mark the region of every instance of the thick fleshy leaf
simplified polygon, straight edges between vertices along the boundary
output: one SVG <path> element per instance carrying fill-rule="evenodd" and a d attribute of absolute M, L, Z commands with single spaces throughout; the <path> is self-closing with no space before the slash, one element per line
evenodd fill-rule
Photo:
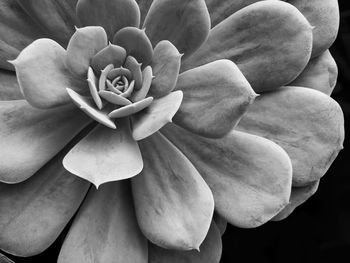
<path fill-rule="evenodd" d="M 89 67 L 87 76 L 87 80 L 90 92 L 90 94 L 95 103 L 99 110 L 101 110 L 103 106 L 102 100 L 101 99 L 98 93 L 97 82 L 98 82 L 97 78 L 94 73 L 92 68 L 90 67 Z M 69 95 L 69 92 L 68 93 Z"/>
<path fill-rule="evenodd" d="M 220 261 L 222 250 L 222 245 L 221 236 L 219 231 L 214 222 L 212 222 L 208 233 L 205 239 L 201 245 L 199 251 L 194 250 L 190 251 L 184 251 L 164 249 L 153 244 L 149 242 L 149 263 L 219 263 Z"/>
<path fill-rule="evenodd" d="M 138 6 L 135 0 L 78 0 L 76 8 L 76 12 L 78 17 L 80 21 L 83 26 L 102 26 L 106 30 L 109 40 L 111 40 L 116 32 L 125 27 L 131 26 L 134 27 L 138 27 L 140 22 L 140 11 Z"/>
<path fill-rule="evenodd" d="M 214 208 L 214 201 L 211 192 L 209 188 L 196 169 L 184 155 L 161 134 L 157 133 L 140 142 L 140 145 L 144 162 L 144 169 L 140 175 L 132 179 L 132 189 L 138 223 L 144 235 L 152 242 L 161 247 L 169 249 L 178 249 L 185 250 L 198 249 L 200 245 L 204 240 L 210 226 Z"/>
<path fill-rule="evenodd" d="M 202 65 L 209 62 L 224 58 L 229 59 L 235 62 L 256 92 L 264 91 L 278 88 L 283 85 L 289 83 L 298 76 L 308 63 L 311 54 L 312 44 L 312 27 L 303 15 L 296 8 L 289 4 L 281 1 L 261 1 L 246 7 L 235 13 L 223 21 L 211 30 L 207 41 L 187 60 L 182 63 L 182 71 Z"/>
<path fill-rule="evenodd" d="M 328 95 L 330 95 L 335 87 L 338 73 L 338 69 L 336 63 L 331 54 L 328 50 L 320 55 L 310 60 L 308 64 L 304 70 L 294 81 L 289 84 L 291 86 L 295 86 L 306 87 L 318 90 Z"/>
<path fill-rule="evenodd" d="M 153 48 L 151 43 L 144 30 L 139 29 L 134 27 L 125 27 L 120 30 L 114 35 L 113 39 L 113 43 L 122 47 L 126 49 L 128 55 L 133 56 L 140 64 L 141 62 L 143 66 L 147 66 L 151 62 L 153 55 Z"/>
<path fill-rule="evenodd" d="M 293 187 L 292 190 L 289 204 L 277 215 L 271 220 L 275 221 L 279 221 L 282 220 L 286 218 L 300 205 L 306 201 L 317 191 L 319 184 L 319 180 L 314 182 L 313 182 L 309 185 L 302 187 Z"/>
<path fill-rule="evenodd" d="M 24 100 L 18 100 L 14 101 L 0 101 L 0 150 L 1 154 L 0 165 L 0 181 L 8 183 L 18 183 L 30 177 L 55 155 L 88 123 L 89 119 L 77 109 L 71 107 L 60 107 L 53 109 L 40 110 L 32 107 Z"/>
<path fill-rule="evenodd" d="M 246 79 L 238 68 L 232 61 L 226 60 L 219 60 L 185 72 L 179 75 L 178 81 L 176 87 L 177 90 L 182 90 L 184 94 L 184 98 L 180 108 L 174 117 L 174 122 L 187 129 L 195 133 L 208 137 L 221 137 L 228 133 L 237 123 L 249 106 L 257 96 Z"/>
<path fill-rule="evenodd" d="M 335 40 L 338 32 L 339 24 L 339 13 L 338 0 L 286 0 L 290 3 L 297 7 L 310 23 L 311 25 L 315 27 L 313 30 L 313 40 L 312 57 L 316 56 L 327 50 Z"/>
<path fill-rule="evenodd" d="M 169 122 L 171 122 L 173 117 L 178 110 L 181 104 L 183 97 L 182 91 L 175 91 L 159 99 L 155 99 L 146 111 L 140 113 L 133 116 L 132 127 L 133 131 L 132 135 L 135 140 L 141 140 L 151 135 L 156 132 Z"/>
<path fill-rule="evenodd" d="M 53 243 L 74 214 L 82 201 L 89 187 L 88 183 L 71 174 L 62 167 L 62 158 L 65 152 L 62 152 L 43 167 L 33 176 L 27 180 L 21 183 L 11 185 L 0 183 L 0 248 L 12 254 L 22 256 L 31 256 L 42 252 Z M 18 150 L 17 155 L 22 151 L 29 146 L 23 146 L 23 149 Z M 33 156 L 40 154 L 40 152 L 33 152 Z M 23 163 L 18 163 L 17 167 L 23 166 Z"/>
<path fill-rule="evenodd" d="M 65 157 L 63 161 L 64 167 L 70 172 L 91 182 L 97 187 L 102 184 L 108 182 L 126 179 L 134 176 L 141 172 L 143 165 L 141 154 L 138 145 L 133 139 L 131 135 L 129 120 L 127 119 L 120 119 L 118 122 L 118 128 L 114 130 L 101 125 L 98 126 L 83 139 L 73 147 Z"/>
<path fill-rule="evenodd" d="M 100 51 L 92 58 L 91 65 L 95 72 L 99 74 L 104 68 L 110 64 L 114 64 L 112 65 L 116 68 L 118 68 L 124 64 L 126 57 L 126 51 L 124 48 L 117 45 L 109 44 L 109 45 Z"/>
<path fill-rule="evenodd" d="M 137 90 L 141 88 L 142 86 L 142 78 L 141 63 L 138 63 L 138 62 L 134 57 L 130 56 L 129 55 L 126 59 L 125 63 L 125 67 L 130 70 L 131 74 L 132 72 L 132 77 L 135 81 L 135 89 Z"/>
<path fill-rule="evenodd" d="M 293 186 L 303 186 L 319 179 L 323 176 L 337 155 L 342 146 L 344 138 L 344 123 L 342 111 L 338 103 L 328 96 L 316 90 L 298 87 L 284 87 L 277 91 L 265 94 L 259 97 L 243 117 L 237 127 L 237 129 L 258 135 L 269 139 L 280 145 L 288 154 L 292 161 L 293 167 Z"/>
<path fill-rule="evenodd" d="M 74 32 L 75 31 L 74 26 L 77 25 L 77 21 L 75 13 L 75 7 L 78 0 L 62 0 L 58 1 L 52 0 L 43 0 L 39 1 L 35 0 L 16 0 L 21 7 L 25 10 L 34 21 L 38 23 L 37 27 L 41 27 L 46 31 L 51 38 L 56 40 L 64 46 L 68 44 L 69 39 Z"/>
<path fill-rule="evenodd" d="M 133 92 L 132 97 L 131 95 L 131 100 L 135 102 L 140 101 L 146 98 L 147 94 L 148 94 L 152 83 L 153 75 L 152 67 L 151 66 L 147 66 L 142 72 L 142 85 L 140 89 Z"/>
<path fill-rule="evenodd" d="M 168 40 L 175 45 L 177 49 L 187 57 L 200 47 L 206 41 L 210 28 L 210 17 L 204 0 L 190 0 L 184 1 L 162 0 L 154 0 L 147 15 L 143 26 L 146 30 L 146 32 L 154 47 L 160 40 Z"/>
<path fill-rule="evenodd" d="M 40 39 L 35 41 L 21 52 L 17 59 L 11 62 L 15 66 L 18 82 L 26 100 L 33 106 L 39 108 L 50 108 L 65 104 L 70 102 L 70 99 L 65 89 L 68 86 L 77 91 L 87 89 L 86 83 L 78 79 L 74 78 L 65 65 L 66 51 L 55 41 L 48 39 Z"/>
<path fill-rule="evenodd" d="M 108 107 L 102 110 L 99 110 L 94 107 L 94 104 L 93 99 L 85 97 L 84 97 L 80 95 L 74 91 L 68 88 L 67 87 L 67 92 L 74 103 L 77 107 L 94 120 L 112 129 L 116 129 L 116 126 L 113 120 L 108 117 Z"/>
<path fill-rule="evenodd" d="M 219 0 L 221 1 L 213 0 L 205 0 L 206 3 L 208 8 L 211 20 L 211 26 L 213 27 L 215 26 L 226 18 L 228 17 L 239 10 L 251 4 L 262 0 L 233 0 L 235 1 L 229 0 Z"/>
<path fill-rule="evenodd" d="M 88 26 L 90 27 L 77 28 L 70 40 L 67 47 L 66 64 L 70 71 L 75 74 L 81 77 L 85 77 L 89 67 L 92 59 L 96 54 L 107 46 L 107 36 L 105 31 L 102 27 L 96 26 Z"/>
<path fill-rule="evenodd" d="M 0 69 L 0 100 L 14 100 L 23 99 L 23 96 L 20 90 L 15 73 L 11 71 L 3 70 Z"/>
<path fill-rule="evenodd" d="M 147 241 L 143 236 L 137 224 L 129 185 L 127 181 L 120 181 L 111 183 L 104 185 L 98 190 L 91 188 L 88 195 L 74 221 L 64 242 L 59 256 L 58 263 L 103 263 L 112 262 L 135 263 L 147 263 L 148 254 Z M 118 164 L 116 159 L 116 166 Z"/>
<path fill-rule="evenodd" d="M 153 97 L 148 97 L 144 99 L 132 104 L 119 108 L 110 112 L 108 115 L 111 118 L 121 118 L 126 117 L 141 111 L 142 110 L 148 107 L 152 104 L 153 100 Z"/>
<path fill-rule="evenodd" d="M 2 0 L 0 7 L 0 68 L 10 70 L 14 70 L 14 66 L 7 62 L 8 60 L 12 60 L 16 58 L 22 49 L 28 45 L 36 39 L 47 36 L 37 24 L 21 7 L 18 3 L 12 0 Z"/>
<path fill-rule="evenodd" d="M 290 195 L 292 176 L 292 171 L 291 162 L 288 156 L 283 149 L 276 144 L 269 140 L 253 135 L 236 131 L 233 131 L 222 139 L 210 139 L 198 136 L 176 126 L 169 124 L 160 131 L 183 152 L 198 170 L 208 184 L 213 193 L 215 202 L 215 208 L 218 213 L 231 224 L 240 227 L 247 228 L 260 226 L 269 220 L 279 212 L 288 203 Z"/>
<path fill-rule="evenodd" d="M 159 42 L 156 46 L 154 50 L 154 54 L 153 59 L 151 64 L 153 71 L 155 77 L 152 82 L 152 87 L 150 93 L 153 97 L 158 98 L 166 95 L 170 93 L 174 89 L 177 82 L 178 77 L 181 63 L 181 58 L 182 56 L 171 42 L 165 40 Z"/>

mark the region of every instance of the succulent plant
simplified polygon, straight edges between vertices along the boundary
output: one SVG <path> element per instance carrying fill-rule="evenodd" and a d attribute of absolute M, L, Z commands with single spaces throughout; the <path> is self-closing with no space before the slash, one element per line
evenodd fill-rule
<path fill-rule="evenodd" d="M 221 238 L 227 223 L 244 228 L 258 227 L 270 220 L 282 220 L 317 190 L 318 183 L 340 151 L 344 138 L 344 127 L 342 109 L 330 96 L 336 82 L 337 67 L 328 49 L 336 37 L 339 20 L 337 0 L 246 1 L 200 0 L 75 0 L 68 1 L 0 0 L 0 7 L 0 182 L 0 249 L 14 255 L 29 256 L 41 253 L 53 243 L 72 219 L 57 262 L 220 262 Z"/>

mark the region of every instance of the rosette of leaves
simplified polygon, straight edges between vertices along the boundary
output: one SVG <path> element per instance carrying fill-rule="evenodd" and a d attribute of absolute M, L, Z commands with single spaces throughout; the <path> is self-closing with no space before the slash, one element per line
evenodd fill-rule
<path fill-rule="evenodd" d="M 342 111 L 337 103 L 329 97 L 335 84 L 337 73 L 336 66 L 328 50 L 337 33 L 339 19 L 337 1 L 286 1 L 142 0 L 16 1 L 2 0 L 0 7 L 0 99 L 0 236 L 0 248 L 13 255 L 30 256 L 42 252 L 57 238 L 69 221 L 73 219 L 60 251 L 58 262 L 219 262 L 221 253 L 221 236 L 227 223 L 246 228 L 257 227 L 270 220 L 282 220 L 316 191 L 319 180 L 324 175 L 341 148 L 344 136 Z"/>

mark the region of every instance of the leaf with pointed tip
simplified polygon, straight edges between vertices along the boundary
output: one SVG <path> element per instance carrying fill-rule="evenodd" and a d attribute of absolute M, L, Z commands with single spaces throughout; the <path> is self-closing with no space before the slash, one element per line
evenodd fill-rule
<path fill-rule="evenodd" d="M 133 132 L 132 133 L 134 140 L 141 140 L 151 135 L 156 132 L 169 122 L 171 122 L 173 117 L 179 108 L 181 104 L 183 97 L 182 91 L 174 91 L 163 97 L 154 100 L 152 104 L 148 107 L 147 111 L 141 112 L 133 116 L 132 121 Z"/>
<path fill-rule="evenodd" d="M 278 221 L 282 220 L 286 218 L 300 205 L 306 201 L 317 191 L 319 184 L 319 180 L 314 182 L 313 182 L 309 185 L 301 187 L 293 187 L 292 190 L 290 200 L 288 205 L 278 214 L 273 218 L 272 217 L 272 221 Z"/>
<path fill-rule="evenodd" d="M 130 56 L 128 56 L 125 62 L 125 67 L 131 72 L 133 80 L 135 80 L 135 89 L 137 90 L 141 88 L 143 83 L 142 76 L 141 65 L 134 57 Z"/>
<path fill-rule="evenodd" d="M 232 61 L 226 60 L 219 60 L 185 72 L 179 75 L 178 81 L 176 87 L 177 90 L 182 90 L 184 94 L 184 98 L 179 110 L 174 117 L 174 122 L 179 125 L 195 133 L 208 137 L 221 137 L 228 133 L 234 127 L 250 105 L 257 96 L 246 79 L 238 68 Z"/>
<path fill-rule="evenodd" d="M 171 42 L 165 40 L 159 42 L 156 46 L 154 50 L 154 54 L 153 59 L 151 64 L 153 71 L 155 77 L 152 82 L 152 86 L 150 90 L 150 95 L 156 98 L 164 96 L 170 93 L 174 89 L 177 82 L 178 77 L 181 63 L 181 55 L 176 48 Z"/>
<path fill-rule="evenodd" d="M 110 112 L 108 115 L 111 118 L 121 118 L 126 117 L 141 111 L 151 105 L 153 101 L 153 97 L 148 97 L 144 99 L 134 103 L 128 105 L 117 109 Z"/>
<path fill-rule="evenodd" d="M 121 46 L 126 49 L 128 55 L 132 56 L 140 63 L 145 67 L 151 62 L 153 55 L 153 48 L 151 43 L 144 30 L 139 29 L 134 27 L 125 27 L 120 30 L 114 35 L 113 39 L 113 43 Z"/>
<path fill-rule="evenodd" d="M 15 100 L 13 101 L 0 101 L 0 150 L 1 154 L 0 163 L 0 182 L 13 183 L 17 183 L 25 180 L 30 177 L 54 156 L 82 129 L 89 123 L 89 119 L 77 109 L 73 106 L 42 110 L 31 107 L 25 100 Z"/>
<path fill-rule="evenodd" d="M 20 256 L 32 256 L 40 253 L 49 247 L 56 239 L 79 207 L 88 189 L 90 184 L 71 174 L 62 167 L 62 159 L 65 152 L 62 152 L 49 162 L 33 176 L 26 181 L 16 184 L 11 185 L 0 183 L 0 248 L 12 254 Z M 36 151 L 33 156 L 38 155 Z M 24 165 L 21 162 L 18 166 Z"/>
<path fill-rule="evenodd" d="M 131 136 L 130 125 L 128 119 L 120 119 L 118 122 L 118 129 L 114 130 L 101 125 L 98 126 L 83 139 L 74 146 L 68 153 L 63 160 L 63 164 L 66 169 L 72 173 L 91 182 L 97 187 L 104 183 L 126 179 L 134 176 L 140 173 L 143 167 L 143 163 L 140 151 L 138 146 Z"/>
<path fill-rule="evenodd" d="M 35 41 L 24 49 L 16 59 L 16 60 L 10 62 L 15 66 L 18 81 L 25 98 L 33 106 L 39 108 L 50 108 L 59 106 L 70 102 L 69 97 L 65 90 L 65 86 L 69 86 L 78 91 L 84 91 L 87 87 L 86 83 L 78 79 L 74 78 L 65 65 L 66 52 L 59 44 L 52 40 L 48 39 L 40 39 Z"/>
<path fill-rule="evenodd" d="M 152 68 L 151 66 L 147 66 L 142 72 L 142 78 L 143 82 L 141 88 L 132 93 L 131 100 L 135 102 L 145 99 L 150 89 L 152 83 L 153 75 Z"/>
<path fill-rule="evenodd" d="M 99 74 L 107 65 L 112 64 L 116 68 L 118 68 L 124 64 L 127 54 L 126 55 L 126 50 L 124 48 L 117 45 L 109 44 L 108 46 L 101 50 L 92 58 L 91 65 L 95 72 Z"/>
<path fill-rule="evenodd" d="M 74 91 L 68 88 L 67 87 L 67 92 L 76 106 L 86 114 L 93 119 L 98 122 L 110 128 L 115 129 L 116 129 L 116 126 L 113 120 L 109 118 L 107 113 L 106 110 L 108 109 L 100 110 L 96 109 L 93 105 L 93 100 L 91 99 L 80 95 Z"/>
<path fill-rule="evenodd" d="M 344 136 L 344 119 L 342 111 L 338 103 L 328 96 L 323 93 L 316 90 L 298 87 L 283 87 L 277 91 L 271 92 L 260 96 L 250 108 L 241 120 L 236 129 L 258 135 L 269 139 L 280 145 L 288 154 L 292 161 L 293 167 L 293 186 L 303 186 L 319 179 L 324 175 L 342 147 Z"/>
<path fill-rule="evenodd" d="M 211 26 L 213 27 L 234 13 L 247 6 L 254 3 L 263 0 L 233 0 L 235 1 L 229 0 L 219 0 L 221 1 L 213 0 L 205 0 L 208 8 L 211 19 Z"/>
<path fill-rule="evenodd" d="M 335 87 L 338 73 L 337 65 L 330 52 L 328 50 L 318 56 L 311 59 L 308 64 L 304 70 L 294 81 L 289 84 L 289 86 L 295 86 L 306 87 L 318 90 L 328 95 L 330 95 Z"/>
<path fill-rule="evenodd" d="M 297 7 L 300 11 L 307 19 L 311 25 L 315 27 L 313 30 L 313 38 L 312 57 L 318 56 L 321 53 L 327 50 L 332 44 L 335 40 L 338 32 L 339 24 L 339 13 L 338 0 L 286 0 L 291 4 Z"/>
<path fill-rule="evenodd" d="M 204 0 L 190 0 L 184 1 L 162 0 L 154 0 L 145 19 L 144 26 L 145 30 L 154 47 L 159 41 L 168 40 L 182 53 L 184 53 L 184 57 L 188 57 L 206 41 L 210 28 L 210 18 Z"/>
<path fill-rule="evenodd" d="M 205 239 L 201 245 L 199 251 L 194 250 L 190 251 L 184 251 L 164 249 L 153 244 L 149 242 L 149 263 L 219 263 L 220 261 L 222 250 L 222 243 L 220 233 L 214 222 L 212 222 L 208 233 Z"/>
<path fill-rule="evenodd" d="M 121 29 L 130 26 L 134 27 L 138 27 L 140 22 L 140 11 L 138 6 L 135 0 L 97 0 L 78 0 L 76 8 L 76 12 L 78 17 L 80 21 L 83 26 L 91 26 L 95 25 L 102 26 L 106 30 L 109 40 L 111 41 L 115 33 Z"/>
<path fill-rule="evenodd" d="M 90 65 L 91 60 L 96 54 L 107 46 L 107 36 L 105 31 L 102 27 L 98 26 L 87 26 L 89 27 L 77 28 L 75 33 L 72 36 L 67 46 L 66 65 L 71 72 L 81 77 L 85 77 L 87 72 Z"/>
<path fill-rule="evenodd" d="M 99 262 L 103 263 L 112 262 L 135 263 L 147 263 L 148 254 L 147 241 L 139 230 L 136 219 L 129 185 L 127 181 L 120 181 L 111 183 L 101 186 L 98 190 L 91 188 L 79 212 L 75 218 L 59 254 L 58 263 L 95 263 Z M 118 164 L 116 159 L 116 166 Z"/>
<path fill-rule="evenodd" d="M 272 141 L 253 135 L 236 131 L 234 130 L 223 138 L 219 139 L 210 139 L 198 136 L 172 124 L 168 124 L 161 131 L 170 141 L 182 151 L 198 170 L 213 192 L 216 212 L 230 223 L 236 226 L 246 228 L 256 227 L 262 225 L 273 217 L 287 205 L 290 195 L 292 176 L 292 171 L 291 162 L 288 156 L 284 150 Z"/>
<path fill-rule="evenodd" d="M 144 168 L 142 172 L 139 176 L 132 178 L 132 189 L 138 223 L 145 236 L 152 242 L 159 246 L 170 249 L 179 249 L 183 250 L 198 249 L 207 234 L 211 221 L 214 209 L 214 203 L 211 191 L 196 169 L 184 155 L 171 143 L 163 136 L 160 133 L 156 133 L 139 143 L 144 161 Z"/>
<path fill-rule="evenodd" d="M 210 32 L 208 40 L 187 60 L 182 63 L 182 71 L 202 65 L 209 62 L 224 58 L 229 59 L 235 62 L 256 92 L 260 92 L 275 89 L 290 82 L 298 76 L 307 64 L 310 58 L 312 46 L 312 27 L 303 15 L 293 6 L 287 3 L 280 1 L 259 1 L 240 10 L 229 17 L 213 28 Z"/>
<path fill-rule="evenodd" d="M 13 71 L 14 69 L 13 65 L 7 62 L 8 60 L 12 60 L 17 57 L 21 50 L 38 38 L 47 37 L 47 35 L 37 24 L 16 1 L 10 0 L 2 0 L 0 7 L 0 34 L 1 38 L 0 45 L 0 68 Z"/>
<path fill-rule="evenodd" d="M 35 0 L 16 0 L 23 9 L 25 10 L 32 20 L 38 23 L 39 27 L 44 29 L 48 34 L 51 38 L 56 40 L 64 46 L 66 46 L 71 36 L 74 32 L 74 25 L 77 25 L 77 21 L 75 13 L 75 7 L 78 0 L 62 0 L 58 1 L 52 0 L 43 0 L 39 1 Z"/>
<path fill-rule="evenodd" d="M 95 103 L 99 110 L 101 110 L 103 106 L 101 98 L 100 99 L 97 87 L 97 81 L 98 81 L 91 67 L 89 67 L 87 76 L 87 80 L 90 91 L 90 94 Z"/>
<path fill-rule="evenodd" d="M 0 101 L 7 100 L 15 100 L 24 99 L 24 98 L 17 81 L 16 74 L 13 72 L 5 70 L 0 70 Z"/>

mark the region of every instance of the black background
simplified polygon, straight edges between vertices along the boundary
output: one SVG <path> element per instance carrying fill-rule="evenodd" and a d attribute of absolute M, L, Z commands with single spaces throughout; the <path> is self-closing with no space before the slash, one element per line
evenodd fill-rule
<path fill-rule="evenodd" d="M 229 225 L 223 237 L 223 253 L 221 263 L 250 262 L 268 263 L 309 262 L 350 262 L 350 200 L 348 196 L 350 192 L 350 166 L 348 166 L 350 153 L 350 141 L 348 136 L 350 116 L 350 11 L 344 0 L 339 2 L 341 13 L 341 24 L 337 40 L 330 50 L 338 64 L 339 72 L 338 83 L 332 97 L 339 102 L 344 112 L 346 135 L 343 149 L 327 173 L 321 181 L 318 191 L 304 204 L 298 208 L 285 220 L 278 222 L 270 222 L 256 229 L 240 229 Z M 63 237 L 62 234 L 57 241 L 47 250 L 40 255 L 28 258 L 9 257 L 17 263 L 48 262 L 56 262 L 59 250 L 59 244 Z"/>

